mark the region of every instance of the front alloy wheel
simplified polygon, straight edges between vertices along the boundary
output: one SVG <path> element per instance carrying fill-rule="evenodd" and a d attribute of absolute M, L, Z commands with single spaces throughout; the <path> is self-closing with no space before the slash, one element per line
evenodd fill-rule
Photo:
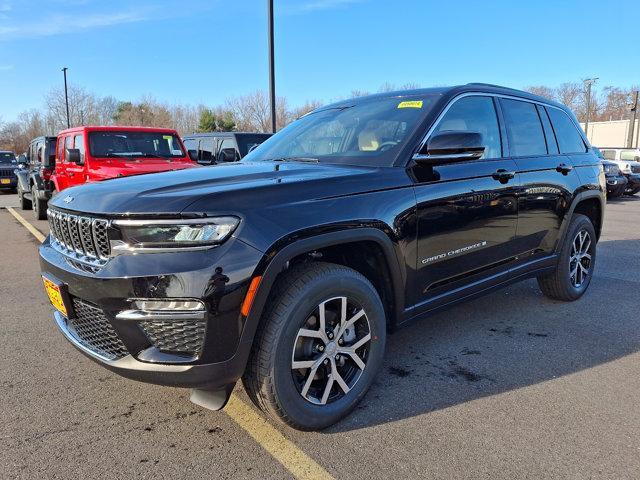
<path fill-rule="evenodd" d="M 355 300 L 342 296 L 323 301 L 307 319 L 298 332 L 294 343 L 291 366 L 295 384 L 302 397 L 311 403 L 322 405 L 333 402 L 348 394 L 358 381 L 366 368 L 368 349 L 371 339 L 371 328 L 365 311 Z"/>

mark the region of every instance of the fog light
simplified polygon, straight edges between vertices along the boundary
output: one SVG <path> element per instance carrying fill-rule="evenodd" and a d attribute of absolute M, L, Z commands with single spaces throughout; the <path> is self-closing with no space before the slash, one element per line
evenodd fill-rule
<path fill-rule="evenodd" d="M 162 300 L 158 299 L 144 299 L 142 300 L 135 300 L 133 303 L 134 308 L 144 311 L 159 312 L 184 311 L 192 312 L 197 311 L 205 311 L 205 306 L 201 301 L 195 300 L 188 300 L 166 299 Z"/>

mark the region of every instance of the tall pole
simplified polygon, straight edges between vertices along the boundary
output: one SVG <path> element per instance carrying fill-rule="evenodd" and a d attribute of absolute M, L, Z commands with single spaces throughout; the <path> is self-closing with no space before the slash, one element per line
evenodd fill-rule
<path fill-rule="evenodd" d="M 273 4 L 273 0 L 268 0 L 268 33 L 269 39 L 268 43 L 269 53 L 269 79 L 270 99 L 271 121 L 272 134 L 276 132 L 276 105 L 275 82 L 274 53 L 274 23 Z"/>
<path fill-rule="evenodd" d="M 630 107 L 630 109 L 633 114 L 629 127 L 628 132 L 627 147 L 631 149 L 634 145 L 635 126 L 637 117 L 638 102 L 638 98 L 639 92 L 635 90 L 634 95 L 634 100 Z M 636 139 L 636 147 L 637 145 L 637 137 Z M 640 131 L 639 134 L 640 137 Z"/>
<path fill-rule="evenodd" d="M 67 128 L 70 128 L 70 123 L 69 106 L 68 97 L 67 76 L 67 71 L 68 69 L 69 68 L 65 67 L 61 70 L 63 71 L 64 79 L 65 101 L 66 106 L 66 110 Z"/>
<path fill-rule="evenodd" d="M 585 129 L 585 133 L 589 138 L 588 132 L 588 128 L 590 116 L 591 106 L 591 90 L 592 86 L 599 78 L 591 78 L 583 80 L 587 90 L 586 97 L 586 110 Z"/>

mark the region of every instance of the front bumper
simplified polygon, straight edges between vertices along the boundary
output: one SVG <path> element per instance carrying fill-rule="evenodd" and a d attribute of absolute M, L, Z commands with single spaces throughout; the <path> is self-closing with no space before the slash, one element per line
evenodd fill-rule
<path fill-rule="evenodd" d="M 626 186 L 628 182 L 627 178 L 623 175 L 613 175 L 609 176 L 606 176 L 606 180 L 607 190 L 608 193 L 614 193 L 618 192 L 623 191 Z"/>
<path fill-rule="evenodd" d="M 252 273 L 262 256 L 259 251 L 234 238 L 217 247 L 204 251 L 129 255 L 121 255 L 113 258 L 97 270 L 87 270 L 52 246 L 48 237 L 40 248 L 40 261 L 43 274 L 60 282 L 73 302 L 68 319 L 56 311 L 54 315 L 56 324 L 63 335 L 86 356 L 107 368 L 127 378 L 156 384 L 205 389 L 218 389 L 234 383 L 243 374 L 252 340 L 243 337 L 245 322 L 240 310 Z M 179 299 L 200 299 L 206 307 L 202 320 L 205 325 L 200 352 L 192 357 L 176 355 L 158 348 L 141 323 L 146 319 L 122 313 L 131 312 L 133 299 Z M 109 357 L 99 348 L 104 329 L 89 327 L 89 338 L 80 336 L 76 327 L 80 315 L 73 312 L 77 301 L 99 313 L 99 320 L 107 325 L 110 336 L 116 335 L 121 347 L 120 354 Z M 85 326 L 93 320 L 85 315 L 82 320 Z M 182 317 L 174 319 L 184 324 Z M 168 318 L 167 325 L 174 326 Z"/>
<path fill-rule="evenodd" d="M 640 174 L 625 174 L 625 176 L 628 182 L 627 187 L 629 188 L 633 188 L 640 187 Z"/>

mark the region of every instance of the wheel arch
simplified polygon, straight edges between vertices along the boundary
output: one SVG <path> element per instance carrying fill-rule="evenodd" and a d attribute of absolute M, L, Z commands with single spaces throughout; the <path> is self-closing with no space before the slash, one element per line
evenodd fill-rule
<path fill-rule="evenodd" d="M 585 215 L 590 218 L 596 232 L 596 236 L 599 241 L 602 229 L 604 219 L 605 203 L 604 195 L 599 191 L 585 191 L 577 194 L 569 210 L 563 220 L 560 231 L 559 241 L 556 247 L 556 251 L 560 250 L 564 242 L 569 224 L 573 215 L 577 213 Z"/>
<path fill-rule="evenodd" d="M 384 262 L 386 270 L 390 280 L 388 287 L 392 307 L 387 312 L 389 316 L 388 327 L 392 330 L 401 317 L 404 306 L 404 299 L 403 276 L 394 244 L 387 234 L 381 230 L 373 227 L 361 227 L 320 234 L 296 240 L 283 246 L 272 248 L 271 252 L 266 252 L 264 261 L 258 267 L 253 277 L 260 276 L 262 277 L 247 317 L 242 338 L 242 343 L 252 343 L 264 308 L 274 285 L 280 274 L 286 272 L 292 261 L 308 256 L 313 261 L 313 255 L 319 252 L 326 252 L 343 246 L 368 244 L 378 248 Z M 378 291 L 384 286 L 372 282 Z M 323 258 L 323 261 L 332 261 L 332 259 Z M 332 262 L 342 264 L 343 262 Z"/>

